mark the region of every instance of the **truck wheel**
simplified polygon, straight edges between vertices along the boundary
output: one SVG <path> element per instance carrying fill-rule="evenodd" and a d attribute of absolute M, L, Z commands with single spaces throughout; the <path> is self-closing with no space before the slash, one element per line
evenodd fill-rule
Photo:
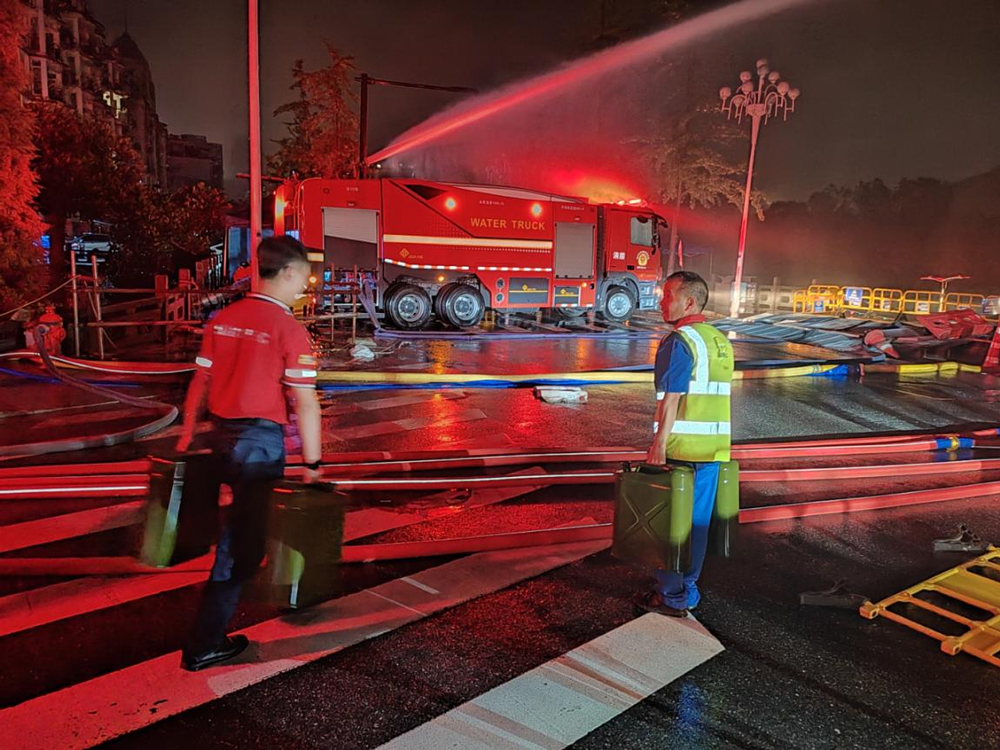
<path fill-rule="evenodd" d="M 466 284 L 448 284 L 439 294 L 440 306 L 444 319 L 451 325 L 457 328 L 473 327 L 479 325 L 483 318 L 485 311 L 485 303 L 482 296 L 476 288 Z"/>
<path fill-rule="evenodd" d="M 615 285 L 608 288 L 604 302 L 603 317 L 608 320 L 616 322 L 623 322 L 630 318 L 636 306 L 636 299 L 633 293 L 627 287 Z"/>
<path fill-rule="evenodd" d="M 555 309 L 558 316 L 565 319 L 575 319 L 586 315 L 588 309 L 581 307 L 559 307 Z"/>
<path fill-rule="evenodd" d="M 403 329 L 418 329 L 424 327 L 431 318 L 432 310 L 432 305 L 430 297 L 426 291 L 420 287 L 410 284 L 400 284 L 391 289 L 387 294 L 385 307 L 387 316 L 394 325 Z"/>
<path fill-rule="evenodd" d="M 446 284 L 440 288 L 434 297 L 432 307 L 435 318 L 442 321 L 446 320 L 446 315 L 443 305 L 446 296 L 453 286 L 453 284 Z"/>

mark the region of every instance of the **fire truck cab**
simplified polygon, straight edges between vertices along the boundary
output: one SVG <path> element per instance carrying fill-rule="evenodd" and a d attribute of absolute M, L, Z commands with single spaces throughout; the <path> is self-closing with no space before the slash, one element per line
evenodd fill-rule
<path fill-rule="evenodd" d="M 505 310 L 552 308 L 567 317 L 582 315 L 593 308 L 611 321 L 627 321 L 635 311 L 656 308 L 660 275 L 659 239 L 666 222 L 642 205 L 593 204 L 586 200 L 515 188 L 431 182 L 417 179 L 329 180 L 316 178 L 282 184 L 275 197 L 275 233 L 296 235 L 310 251 L 310 258 L 333 281 L 347 280 L 357 267 L 360 278 L 373 282 L 376 304 L 394 327 L 420 329 L 436 318 L 452 326 L 463 328 L 479 325 L 487 308 Z"/>

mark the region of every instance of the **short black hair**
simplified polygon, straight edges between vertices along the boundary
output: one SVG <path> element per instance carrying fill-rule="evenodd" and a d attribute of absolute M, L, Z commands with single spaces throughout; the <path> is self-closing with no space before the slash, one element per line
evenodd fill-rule
<path fill-rule="evenodd" d="M 698 307 L 699 312 L 703 311 L 708 302 L 709 292 L 708 286 L 704 279 L 698 274 L 690 271 L 678 271 L 668 276 L 667 281 L 676 279 L 680 280 L 680 289 L 686 294 L 690 295 L 695 301 Z"/>
<path fill-rule="evenodd" d="M 297 240 L 288 236 L 279 237 L 269 237 L 262 240 L 257 249 L 258 267 L 259 276 L 264 279 L 272 279 L 277 276 L 279 272 L 289 265 L 296 262 L 309 263 L 307 249 Z"/>

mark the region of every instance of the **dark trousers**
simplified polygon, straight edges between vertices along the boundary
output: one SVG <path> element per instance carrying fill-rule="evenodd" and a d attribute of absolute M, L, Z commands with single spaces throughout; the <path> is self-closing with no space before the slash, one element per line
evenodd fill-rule
<path fill-rule="evenodd" d="M 272 485 L 284 474 L 285 456 L 283 427 L 277 423 L 262 419 L 216 420 L 214 430 L 205 436 L 204 443 L 212 452 L 212 467 L 203 481 L 211 483 L 208 489 L 216 498 L 223 483 L 232 489 L 233 503 L 220 535 L 214 563 L 202 597 L 194 629 L 185 648 L 186 654 L 196 656 L 212 649 L 223 642 L 227 625 L 235 612 L 244 583 L 254 576 L 265 554 L 268 512 Z"/>

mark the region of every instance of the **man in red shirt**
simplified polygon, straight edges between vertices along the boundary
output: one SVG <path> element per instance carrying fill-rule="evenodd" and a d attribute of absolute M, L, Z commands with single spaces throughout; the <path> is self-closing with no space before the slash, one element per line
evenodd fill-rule
<path fill-rule="evenodd" d="M 320 407 L 315 393 L 316 361 L 309 335 L 292 314 L 290 306 L 309 283 L 310 269 L 305 248 L 292 237 L 265 238 L 257 249 L 261 290 L 226 308 L 206 325 L 196 371 L 186 399 L 182 433 L 177 447 L 180 452 L 188 451 L 206 395 L 212 428 L 204 438 L 215 462 L 212 481 L 231 486 L 234 501 L 217 546 L 215 561 L 202 598 L 193 633 L 183 651 L 182 667 L 192 672 L 239 655 L 250 643 L 244 635 L 227 637 L 224 632 L 235 611 L 244 583 L 254 575 L 264 555 L 270 484 L 283 477 L 285 463 L 284 426 L 288 424 L 287 396 L 294 402 L 307 482 L 318 481 L 321 452 Z"/>

